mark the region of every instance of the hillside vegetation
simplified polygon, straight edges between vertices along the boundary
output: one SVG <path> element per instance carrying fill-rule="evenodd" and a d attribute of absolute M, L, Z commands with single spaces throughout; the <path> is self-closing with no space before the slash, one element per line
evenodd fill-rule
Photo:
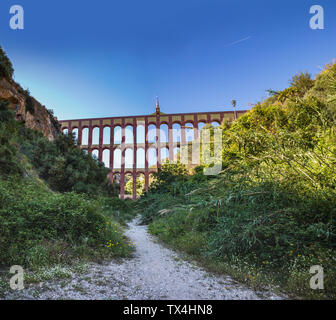
<path fill-rule="evenodd" d="M 76 138 L 61 133 L 51 142 L 40 132 L 26 128 L 24 123 L 15 120 L 15 113 L 8 108 L 10 102 L 0 99 L 0 267 L 8 271 L 11 265 L 21 265 L 27 270 L 36 270 L 46 266 L 72 264 L 79 261 L 101 260 L 110 257 L 128 257 L 132 251 L 132 247 L 122 232 L 126 220 L 132 218 L 131 204 L 118 199 L 119 190 L 116 185 L 110 184 L 107 177 L 109 170 L 100 162 L 78 148 Z M 11 77 L 13 70 L 9 59 L 0 50 L 0 77 Z"/>
<path fill-rule="evenodd" d="M 0 219 L 0 265 L 5 266 L 15 264 L 32 267 L 36 266 L 36 259 L 41 259 L 46 262 L 69 260 L 74 252 L 73 257 L 86 256 L 124 255 L 129 253 L 130 249 L 121 233 L 120 218 L 120 211 L 126 213 L 131 211 L 130 205 L 118 199 L 118 188 L 114 185 L 109 184 L 107 177 L 108 171 L 102 164 L 78 148 L 73 137 L 60 134 L 53 142 L 49 141 L 39 133 L 26 128 L 20 123 L 14 120 L 14 114 L 6 108 L 7 102 L 0 101 Z M 108 244 L 119 243 L 119 247 Z"/>
<path fill-rule="evenodd" d="M 157 180 L 148 193 L 138 201 L 138 209 L 143 215 L 143 221 L 150 224 L 150 231 L 174 247 L 191 255 L 213 270 L 226 273 L 255 287 L 270 285 L 279 287 L 294 296 L 336 299 L 336 128 L 336 64 L 330 64 L 313 80 L 307 72 L 293 77 L 288 88 L 282 91 L 270 91 L 270 96 L 232 124 L 225 123 L 221 125 L 223 139 L 222 172 L 216 176 L 204 176 L 202 165 L 190 176 L 181 164 L 165 164 L 157 175 Z M 312 290 L 308 284 L 312 275 L 308 272 L 313 265 L 321 265 L 324 269 L 324 290 Z"/>

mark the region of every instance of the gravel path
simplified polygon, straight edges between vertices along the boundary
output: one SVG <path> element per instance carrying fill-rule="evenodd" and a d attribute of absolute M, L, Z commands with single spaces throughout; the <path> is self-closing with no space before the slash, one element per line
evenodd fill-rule
<path fill-rule="evenodd" d="M 138 225 L 138 221 L 134 220 L 130 224 L 126 234 L 136 246 L 135 258 L 131 259 L 125 259 L 120 262 L 110 262 L 102 265 L 98 264 L 91 264 L 88 273 L 78 275 L 73 274 L 71 279 L 66 281 L 52 281 L 32 286 L 19 293 L 9 295 L 6 299 L 119 299 L 137 299 L 141 300 L 154 299 L 164 300 L 169 299 L 175 300 L 208 299 L 220 300 L 233 299 L 280 299 L 282 298 L 268 291 L 256 292 L 233 281 L 229 276 L 217 276 L 207 272 L 193 263 L 184 261 L 179 254 L 163 246 L 147 233 L 147 227 Z"/>

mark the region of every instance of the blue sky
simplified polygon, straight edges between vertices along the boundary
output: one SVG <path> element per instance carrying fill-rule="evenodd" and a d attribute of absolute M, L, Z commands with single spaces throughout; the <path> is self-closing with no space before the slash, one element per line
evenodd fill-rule
<path fill-rule="evenodd" d="M 15 79 L 43 104 L 54 110 L 59 119 L 65 119 L 145 114 L 155 112 L 155 96 L 159 96 L 162 111 L 168 113 L 230 110 L 230 101 L 236 98 L 241 109 L 266 97 L 266 89 L 281 89 L 286 87 L 291 76 L 300 71 L 308 71 L 315 75 L 322 66 L 336 57 L 336 2 L 331 0 L 290 0 L 273 1 L 211 0 L 176 1 L 130 0 L 123 1 L 105 0 L 88 1 L 0 0 L 0 44 L 6 50 L 15 67 Z M 13 31 L 9 27 L 9 7 L 15 4 L 22 5 L 25 11 L 25 29 Z M 311 30 L 309 26 L 309 8 L 315 4 L 323 5 L 325 12 L 325 30 Z"/>

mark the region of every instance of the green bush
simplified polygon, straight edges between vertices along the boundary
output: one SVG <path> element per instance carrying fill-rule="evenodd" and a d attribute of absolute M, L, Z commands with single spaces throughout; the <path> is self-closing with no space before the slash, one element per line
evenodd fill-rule
<path fill-rule="evenodd" d="M 86 193 L 94 195 L 116 195 L 118 190 L 116 186 L 109 183 L 108 178 L 109 169 L 105 168 L 104 164 L 95 159 L 90 155 L 78 148 L 74 136 L 59 134 L 52 143 L 43 137 L 38 137 L 34 136 L 24 141 L 21 148 L 22 152 L 29 158 L 41 177 L 48 183 L 52 190 L 62 192 L 66 192 L 75 191 L 79 193 Z"/>
<path fill-rule="evenodd" d="M 108 197 L 98 197 L 97 201 L 99 201 L 99 203 L 104 210 L 104 214 L 107 218 L 112 219 L 120 224 L 125 226 L 127 221 L 128 222 L 135 218 L 136 214 L 134 207 L 135 204 L 133 200 L 128 199 L 122 200 L 117 197 Z"/>
<path fill-rule="evenodd" d="M 131 252 L 131 248 L 121 232 L 120 225 L 104 213 L 106 209 L 101 206 L 98 200 L 91 200 L 83 195 L 72 193 L 59 194 L 47 191 L 43 185 L 39 185 L 33 180 L 19 178 L 8 181 L 0 179 L 0 261 L 1 265 L 19 264 L 30 267 L 37 267 L 52 263 L 69 262 L 66 258 L 67 254 L 72 257 L 95 256 L 106 258 L 110 256 L 125 256 Z M 62 253 L 62 256 L 58 256 L 54 253 Z M 60 247 L 56 248 L 57 242 Z"/>
<path fill-rule="evenodd" d="M 0 77 L 3 77 L 8 79 L 12 79 L 12 78 L 14 71 L 13 67 L 11 62 L 2 48 L 1 46 L 0 49 Z"/>

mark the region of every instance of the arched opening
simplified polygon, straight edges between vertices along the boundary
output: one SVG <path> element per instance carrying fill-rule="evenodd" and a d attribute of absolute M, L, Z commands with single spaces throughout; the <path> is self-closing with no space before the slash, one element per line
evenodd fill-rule
<path fill-rule="evenodd" d="M 176 123 L 174 124 L 173 125 L 173 142 L 181 142 L 181 125 Z"/>
<path fill-rule="evenodd" d="M 133 168 L 134 159 L 133 158 L 133 149 L 132 149 L 129 148 L 125 150 L 125 168 Z"/>
<path fill-rule="evenodd" d="M 149 173 L 149 187 L 154 181 L 155 183 L 156 179 L 153 173 Z"/>
<path fill-rule="evenodd" d="M 99 151 L 96 149 L 94 149 L 91 154 L 93 158 L 98 160 L 99 158 Z"/>
<path fill-rule="evenodd" d="M 87 146 L 88 144 L 89 130 L 88 128 L 84 128 L 82 131 L 82 144 L 83 146 Z"/>
<path fill-rule="evenodd" d="M 144 173 L 138 173 L 137 176 L 136 188 L 137 194 L 138 197 L 142 195 L 145 191 L 145 177 Z"/>
<path fill-rule="evenodd" d="M 206 124 L 207 123 L 201 122 L 199 122 L 198 125 L 198 136 L 200 139 L 201 135 L 201 131 Z"/>
<path fill-rule="evenodd" d="M 215 128 L 219 127 L 220 125 L 220 123 L 216 121 L 212 122 L 211 125 Z"/>
<path fill-rule="evenodd" d="M 148 151 L 147 160 L 148 158 L 148 164 L 149 168 L 157 168 L 157 153 L 155 148 L 149 148 Z"/>
<path fill-rule="evenodd" d="M 160 141 L 164 143 L 168 143 L 169 136 L 168 125 L 166 124 L 162 124 L 160 127 Z"/>
<path fill-rule="evenodd" d="M 173 152 L 174 156 L 174 162 L 180 161 L 180 149 L 179 147 L 175 147 Z"/>
<path fill-rule="evenodd" d="M 145 168 L 145 150 L 142 148 L 138 148 L 137 151 L 137 168 Z"/>
<path fill-rule="evenodd" d="M 194 139 L 194 127 L 192 123 L 188 123 L 186 124 L 185 125 L 185 129 L 186 141 L 188 142 L 192 142 Z"/>
<path fill-rule="evenodd" d="M 72 133 L 74 137 L 75 141 L 78 141 L 78 128 L 74 128 L 72 131 Z"/>
<path fill-rule="evenodd" d="M 114 152 L 114 159 L 113 163 L 114 161 L 113 168 L 116 169 L 120 169 L 121 167 L 121 150 L 119 149 L 115 149 Z"/>
<path fill-rule="evenodd" d="M 169 149 L 167 148 L 161 148 L 161 163 L 166 163 L 164 162 L 169 161 Z"/>
<path fill-rule="evenodd" d="M 64 135 L 68 135 L 69 131 L 68 128 L 64 128 L 62 131 L 62 132 Z"/>
<path fill-rule="evenodd" d="M 137 143 L 145 143 L 145 127 L 142 125 L 138 125 L 137 128 Z"/>
<path fill-rule="evenodd" d="M 156 143 L 156 126 L 152 124 L 148 126 L 148 136 L 147 138 L 149 143 Z"/>
<path fill-rule="evenodd" d="M 96 126 L 93 130 L 92 135 L 92 144 L 95 145 L 99 145 L 99 137 L 100 129 L 97 127 Z"/>
<path fill-rule="evenodd" d="M 125 144 L 133 144 L 134 142 L 133 130 L 133 126 L 129 125 L 125 128 Z"/>
<path fill-rule="evenodd" d="M 103 144 L 109 145 L 110 143 L 111 132 L 111 128 L 109 127 L 105 127 L 103 131 Z"/>
<path fill-rule="evenodd" d="M 110 168 L 110 151 L 109 149 L 105 149 L 103 152 L 102 158 L 103 156 L 102 162 L 104 163 L 105 167 Z"/>
<path fill-rule="evenodd" d="M 116 126 L 114 129 L 114 144 L 121 144 L 122 140 L 122 135 L 121 128 L 120 126 Z"/>
<path fill-rule="evenodd" d="M 119 184 L 120 184 L 121 180 L 121 178 L 120 173 L 114 173 L 113 176 L 113 182 Z"/>
<path fill-rule="evenodd" d="M 126 197 L 124 198 L 132 198 L 133 192 L 133 175 L 129 172 L 125 174 L 125 193 Z"/>

